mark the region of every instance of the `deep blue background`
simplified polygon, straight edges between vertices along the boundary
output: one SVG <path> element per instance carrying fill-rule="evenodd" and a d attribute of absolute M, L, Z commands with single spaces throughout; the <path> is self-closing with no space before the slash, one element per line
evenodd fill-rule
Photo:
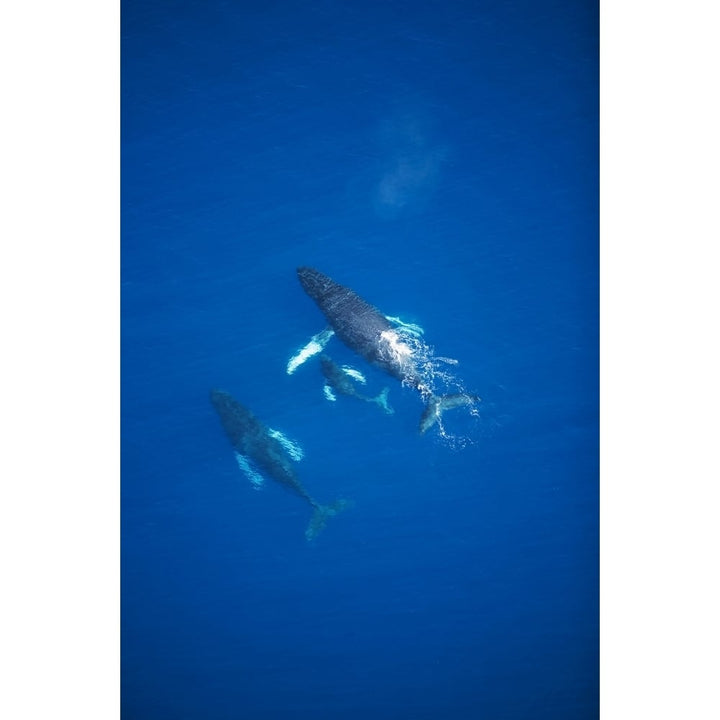
<path fill-rule="evenodd" d="M 598 26 L 596 2 L 177 2 L 123 1 L 122 8 L 122 689 L 123 719 L 438 718 L 590 718 L 598 716 Z M 331 405 L 322 397 L 319 365 L 310 362 L 289 378 L 284 371 L 289 356 L 325 323 L 296 280 L 295 267 L 313 264 L 385 311 L 421 323 L 438 353 L 459 359 L 458 376 L 484 399 L 479 419 L 460 412 L 447 421 L 474 441 L 462 450 L 416 432 L 421 405 L 415 394 L 365 364 L 334 340 L 328 348 L 336 359 L 362 368 L 374 393 L 387 383 L 395 416 L 346 397 Z M 272 484 L 255 493 L 240 472 L 207 396 L 211 386 L 226 388 L 268 424 L 299 440 L 307 453 L 297 472 L 308 490 L 324 502 L 343 495 L 356 501 L 353 509 L 334 519 L 313 546 L 303 538 L 310 511 L 301 499 Z"/>

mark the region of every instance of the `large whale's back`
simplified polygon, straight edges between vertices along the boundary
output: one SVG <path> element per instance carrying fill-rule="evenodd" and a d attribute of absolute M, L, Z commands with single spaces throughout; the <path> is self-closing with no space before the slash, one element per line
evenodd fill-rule
<path fill-rule="evenodd" d="M 346 345 L 372 362 L 378 361 L 377 346 L 381 334 L 392 327 L 389 321 L 375 308 L 350 289 L 337 283 L 326 275 L 313 268 L 300 266 L 297 271 L 298 277 L 305 291 L 316 303 L 337 335 Z"/>

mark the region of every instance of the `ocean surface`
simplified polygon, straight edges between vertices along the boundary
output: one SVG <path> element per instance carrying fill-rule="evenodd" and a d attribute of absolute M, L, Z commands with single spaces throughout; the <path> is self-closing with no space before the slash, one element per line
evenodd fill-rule
<path fill-rule="evenodd" d="M 596 2 L 181 2 L 122 1 L 122 559 L 121 691 L 123 720 L 436 719 L 595 719 L 599 713 L 598 126 L 598 8 Z M 350 396 L 327 400 L 317 355 L 288 375 L 288 360 L 327 324 L 297 280 L 297 266 L 312 266 L 352 289 L 387 314 L 424 328 L 423 339 L 464 390 L 482 398 L 476 407 L 447 411 L 444 432 L 418 433 L 422 399 L 333 338 L 324 349 L 338 365 L 351 365 L 367 379 L 357 390 L 374 396 L 387 386 L 394 415 Z M 312 511 L 305 501 L 268 477 L 259 491 L 240 467 L 208 396 L 215 387 L 228 392 L 265 423 L 303 448 L 296 477 L 317 501 L 352 500 L 311 543 L 304 536 Z"/>

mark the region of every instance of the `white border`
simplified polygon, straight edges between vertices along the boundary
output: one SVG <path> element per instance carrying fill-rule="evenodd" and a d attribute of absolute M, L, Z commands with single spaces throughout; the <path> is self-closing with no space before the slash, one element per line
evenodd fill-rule
<path fill-rule="evenodd" d="M 720 718 L 717 687 L 718 606 L 718 460 L 718 290 L 718 149 L 717 10 L 709 3 L 669 3 L 603 2 L 601 22 L 601 527 L 601 715 L 608 718 Z"/>
<path fill-rule="evenodd" d="M 3 670 L 0 718 L 110 718 L 119 716 L 119 37 L 119 5 L 90 2 L 4 3 L 0 12 L 0 65 L 3 109 L 0 118 L 2 205 L 0 237 L 1 378 L 2 440 L 0 479 L 1 624 L 0 637 Z"/>

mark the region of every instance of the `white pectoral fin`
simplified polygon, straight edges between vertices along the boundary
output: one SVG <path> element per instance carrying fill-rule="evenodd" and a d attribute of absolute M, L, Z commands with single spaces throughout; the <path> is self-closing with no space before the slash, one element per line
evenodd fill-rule
<path fill-rule="evenodd" d="M 248 459 L 243 455 L 235 451 L 235 458 L 241 470 L 249 479 L 254 489 L 258 490 L 261 489 L 264 484 L 264 479 L 251 465 Z"/>
<path fill-rule="evenodd" d="M 334 334 L 333 329 L 327 328 L 312 337 L 309 342 L 294 354 L 288 362 L 286 371 L 289 376 L 299 367 L 312 357 L 322 351 Z"/>
<path fill-rule="evenodd" d="M 294 461 L 299 462 L 304 458 L 304 450 L 298 443 L 290 439 L 281 432 L 273 429 L 269 429 L 269 435 L 278 440 L 283 447 Z"/>
<path fill-rule="evenodd" d="M 341 369 L 345 375 L 364 385 L 365 385 L 367 381 L 365 377 L 360 371 L 353 367 L 348 365 L 342 365 Z"/>
<path fill-rule="evenodd" d="M 424 328 L 418 324 L 405 322 L 399 317 L 385 315 L 386 319 L 396 326 L 395 327 L 409 334 L 419 338 L 424 334 Z"/>

